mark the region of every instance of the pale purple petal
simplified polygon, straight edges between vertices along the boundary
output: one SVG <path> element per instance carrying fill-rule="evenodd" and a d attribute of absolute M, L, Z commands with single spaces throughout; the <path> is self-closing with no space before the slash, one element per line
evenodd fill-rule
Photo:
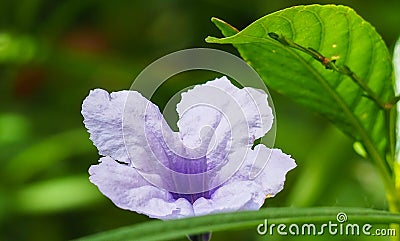
<path fill-rule="evenodd" d="M 257 205 L 254 204 L 255 195 L 259 192 L 256 191 L 260 188 L 256 184 L 250 181 L 236 181 L 222 186 L 216 190 L 213 194 L 210 199 L 201 198 L 197 199 L 193 205 L 194 212 L 196 216 L 225 212 L 230 212 L 242 210 L 255 210 Z M 262 199 L 266 198 L 263 195 Z"/>
<path fill-rule="evenodd" d="M 221 137 L 232 128 L 243 125 L 248 129 L 248 133 L 243 133 L 248 138 L 243 144 L 247 145 L 252 144 L 254 140 L 263 136 L 271 128 L 273 121 L 272 109 L 268 106 L 267 95 L 264 91 L 248 87 L 240 89 L 236 87 L 224 76 L 224 77 L 197 86 L 185 93 L 182 93 L 182 100 L 177 106 L 177 111 L 179 115 L 178 125 L 181 136 L 184 142 L 190 146 L 197 146 L 201 141 L 201 131 L 206 126 L 210 127 L 216 131 L 220 130 Z"/>
<path fill-rule="evenodd" d="M 264 195 L 273 196 L 282 190 L 287 172 L 295 168 L 297 163 L 288 155 L 284 153 L 279 149 L 270 149 L 262 144 L 258 144 L 253 150 L 249 152 L 242 166 L 229 181 L 230 182 L 249 180 L 258 184 L 259 184 Z M 255 171 L 258 175 L 254 178 L 252 177 Z M 259 161 L 264 160 L 266 161 Z"/>
<path fill-rule="evenodd" d="M 245 87 L 240 89 L 235 86 L 224 76 L 219 79 L 212 81 L 207 82 L 210 86 L 214 86 L 220 88 L 230 94 L 237 101 L 241 108 L 240 110 L 234 110 L 237 112 L 243 111 L 245 114 L 250 135 L 249 142 L 252 146 L 254 140 L 259 138 L 263 136 L 271 129 L 274 117 L 273 116 L 272 110 L 268 103 L 268 95 L 262 90 L 249 87 Z M 232 102 L 228 103 L 232 106 Z M 244 120 L 238 120 L 241 122 Z"/>
<path fill-rule="evenodd" d="M 142 177 L 135 169 L 127 165 L 118 163 L 109 157 L 103 157 L 100 160 L 98 165 L 91 166 L 89 170 L 91 182 L 98 186 L 99 190 L 113 202 L 117 206 L 121 208 L 145 214 L 152 218 L 165 219 L 174 219 L 189 216 L 193 216 L 193 210 L 192 206 L 187 200 L 182 198 L 175 200 L 169 192 L 153 186 L 144 179 Z"/>
<path fill-rule="evenodd" d="M 231 84 L 227 77 L 223 77 L 214 81 L 210 81 L 205 84 L 197 86 L 187 92 L 182 94 L 182 101 L 177 105 L 177 110 L 179 117 L 178 125 L 181 137 L 185 145 L 190 148 L 202 148 L 206 154 L 208 161 L 208 170 L 212 169 L 219 165 L 224 165 L 229 154 L 241 148 L 251 147 L 255 139 L 262 137 L 271 128 L 273 121 L 272 109 L 269 107 L 266 93 L 260 90 L 249 88 L 240 89 Z"/>
<path fill-rule="evenodd" d="M 84 118 L 84 124 L 90 134 L 90 138 L 98 149 L 100 155 L 109 156 L 121 162 L 128 163 L 145 172 L 153 171 L 158 168 L 158 164 L 168 165 L 168 159 L 163 149 L 160 145 L 159 140 L 163 135 L 169 138 L 177 138 L 177 134 L 173 134 L 171 130 L 164 120 L 157 106 L 156 106 L 136 91 L 124 91 L 114 92 L 110 94 L 106 91 L 101 89 L 95 89 L 90 92 L 88 96 L 84 101 L 82 107 L 82 114 Z"/>
<path fill-rule="evenodd" d="M 124 143 L 131 160 L 131 165 L 145 173 L 156 173 L 163 167 L 159 165 L 163 165 L 168 166 L 168 158 L 164 150 L 165 145 L 165 141 L 175 140 L 177 136 L 172 131 L 166 123 L 162 115 L 157 106 L 152 103 L 136 91 L 129 91 L 124 108 L 123 117 L 123 133 Z"/>
<path fill-rule="evenodd" d="M 128 163 L 129 161 L 126 151 L 123 139 L 122 126 L 122 118 L 124 105 L 129 91 L 123 91 L 111 93 L 111 96 L 107 91 L 100 89 L 96 89 L 91 91 L 84 101 L 83 103 L 81 112 L 84 118 L 84 124 L 90 134 L 90 138 L 99 151 L 99 154 L 105 156 L 109 156 L 119 161 Z"/>
<path fill-rule="evenodd" d="M 214 192 L 210 199 L 200 198 L 193 204 L 195 215 L 203 215 L 213 213 L 244 210 L 258 210 L 263 204 L 267 197 L 272 197 L 282 190 L 287 172 L 296 167 L 295 161 L 287 155 L 283 153 L 278 149 L 270 150 L 263 145 L 258 145 L 251 151 L 249 151 L 243 164 L 235 175 Z M 258 158 L 263 158 L 268 161 L 264 166 L 258 166 L 261 162 L 255 160 Z M 259 169 L 260 173 L 253 179 L 250 178 L 254 169 Z"/>

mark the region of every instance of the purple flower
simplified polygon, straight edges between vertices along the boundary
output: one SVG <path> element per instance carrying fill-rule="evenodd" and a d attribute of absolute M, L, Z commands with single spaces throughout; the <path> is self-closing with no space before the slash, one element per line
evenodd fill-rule
<path fill-rule="evenodd" d="M 257 210 L 263 205 L 265 198 L 275 196 L 283 187 L 286 173 L 296 166 L 295 161 L 278 149 L 270 149 L 261 143 L 252 148 L 254 141 L 263 136 L 270 130 L 273 120 L 272 111 L 268 104 L 266 92 L 248 87 L 240 89 L 231 84 L 226 76 L 197 86 L 182 95 L 182 101 L 177 105 L 179 133 L 172 131 L 165 121 L 157 106 L 135 91 L 122 91 L 110 93 L 100 89 L 92 90 L 83 103 L 82 114 L 91 139 L 98 149 L 101 156 L 99 164 L 89 167 L 90 181 L 98 186 L 99 190 L 120 208 L 142 213 L 152 218 L 171 219 L 222 212 L 245 210 Z"/>

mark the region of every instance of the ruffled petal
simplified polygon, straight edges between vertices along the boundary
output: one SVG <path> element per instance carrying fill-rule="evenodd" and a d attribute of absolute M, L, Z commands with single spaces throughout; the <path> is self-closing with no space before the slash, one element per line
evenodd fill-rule
<path fill-rule="evenodd" d="M 189 216 L 193 216 L 193 210 L 192 206 L 187 200 L 182 198 L 175 200 L 169 192 L 158 188 L 149 183 L 133 168 L 127 165 L 117 163 L 116 161 L 109 157 L 103 157 L 100 160 L 98 165 L 91 166 L 89 170 L 91 182 L 98 186 L 99 190 L 113 202 L 113 203 L 120 208 L 133 211 L 144 214 L 152 218 L 165 219 L 175 219 Z"/>
<path fill-rule="evenodd" d="M 210 199 L 200 198 L 193 204 L 195 215 L 202 215 L 214 213 L 243 210 L 257 210 L 263 205 L 265 198 L 275 196 L 283 187 L 286 173 L 296 167 L 295 161 L 278 149 L 269 149 L 265 146 L 261 144 L 247 153 L 245 161 L 238 171 L 225 183 L 212 194 Z M 259 161 L 260 158 L 267 160 L 263 162 Z M 254 173 L 259 174 L 252 178 Z"/>
<path fill-rule="evenodd" d="M 109 156 L 122 162 L 128 163 L 129 161 L 123 139 L 122 124 L 122 118 L 124 105 L 129 91 L 122 91 L 111 93 L 111 96 L 107 91 L 100 89 L 96 89 L 91 91 L 83 102 L 82 108 L 81 112 L 84 118 L 84 124 L 90 134 L 90 138 L 99 151 L 99 154 L 105 156 Z"/>
<path fill-rule="evenodd" d="M 124 108 L 125 108 L 122 116 L 123 122 L 123 137 L 126 148 L 131 160 L 131 165 L 144 173 L 161 175 L 164 167 L 168 167 L 169 163 L 168 156 L 166 152 L 166 148 L 176 145 L 177 134 L 173 133 L 169 126 L 165 121 L 158 107 L 144 97 L 139 92 L 133 91 L 129 91 Z"/>
<path fill-rule="evenodd" d="M 271 128 L 273 121 L 272 109 L 268 106 L 267 95 L 264 91 L 248 87 L 240 89 L 235 86 L 224 76 L 224 77 L 197 86 L 185 93 L 182 93 L 182 100 L 177 106 L 177 111 L 179 115 L 178 125 L 183 141 L 189 145 L 198 145 L 201 141 L 201 132 L 203 128 L 207 126 L 214 129 L 221 128 L 221 133 L 225 133 L 229 128 L 245 125 L 248 130 L 248 139 L 245 144 L 252 144 L 254 140 L 263 136 Z"/>
<path fill-rule="evenodd" d="M 245 161 L 241 167 L 229 181 L 229 182 L 242 181 L 251 181 L 258 184 L 260 187 L 259 191 L 263 193 L 264 196 L 272 197 L 282 190 L 287 172 L 288 172 L 296 167 L 295 160 L 288 155 L 284 153 L 279 149 L 268 149 L 264 144 L 259 144 L 253 150 L 248 152 Z"/>
<path fill-rule="evenodd" d="M 258 194 L 257 190 L 260 189 L 258 185 L 249 181 L 237 181 L 239 182 L 234 182 L 224 185 L 219 188 L 212 194 L 211 199 L 200 198 L 195 201 L 193 205 L 194 213 L 197 216 L 205 215 L 209 214 L 227 212 L 232 212 L 242 210 L 256 210 L 260 208 L 255 201 L 256 197 L 254 195 Z M 264 199 L 266 197 L 262 197 L 257 199 Z"/>
<path fill-rule="evenodd" d="M 172 142 L 177 140 L 177 134 L 174 134 L 165 121 L 157 106 L 156 106 L 136 91 L 124 91 L 114 92 L 110 94 L 106 91 L 101 89 L 96 89 L 91 91 L 83 103 L 82 108 L 82 114 L 84 118 L 84 124 L 90 134 L 90 138 L 98 149 L 100 155 L 109 156 L 118 161 L 131 164 L 146 173 L 161 169 L 160 164 L 168 166 L 168 159 L 163 149 L 167 144 L 172 146 L 176 144 L 165 143 L 167 141 Z"/>
<path fill-rule="evenodd" d="M 197 86 L 187 92 L 182 94 L 182 99 L 176 108 L 179 115 L 178 125 L 181 137 L 185 146 L 202 150 L 209 160 L 208 165 L 209 170 L 218 166 L 223 166 L 227 161 L 228 155 L 240 148 L 247 147 L 251 147 L 255 139 L 262 137 L 271 127 L 273 122 L 273 118 L 272 109 L 269 107 L 266 92 L 248 87 L 240 89 L 235 86 L 225 77 L 211 81 L 205 84 Z"/>
<path fill-rule="evenodd" d="M 263 136 L 271 129 L 274 117 L 271 108 L 268 103 L 268 96 L 263 90 L 257 89 L 250 87 L 245 87 L 241 89 L 238 88 L 231 83 L 227 77 L 224 76 L 216 80 L 207 82 L 208 85 L 217 87 L 225 91 L 232 96 L 239 105 L 241 110 L 235 109 L 234 112 L 243 111 L 246 118 L 249 130 L 249 144 L 252 145 L 255 139 L 257 139 Z M 242 124 L 243 120 L 239 119 L 234 121 L 240 122 L 233 125 Z M 234 108 L 233 102 L 230 102 L 230 107 Z"/>

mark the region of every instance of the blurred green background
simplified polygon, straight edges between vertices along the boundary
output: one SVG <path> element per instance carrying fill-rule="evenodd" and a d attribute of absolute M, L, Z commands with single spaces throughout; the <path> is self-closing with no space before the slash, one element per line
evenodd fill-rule
<path fill-rule="evenodd" d="M 115 0 L 111 1 L 73 0 L 66 1 L 34 0 L 1 0 L 0 5 L 0 221 L 0 240 L 67 240 L 105 230 L 150 220 L 144 216 L 117 208 L 88 181 L 87 169 L 99 159 L 96 148 L 92 144 L 82 123 L 81 104 L 91 88 L 101 88 L 111 91 L 128 89 L 138 73 L 151 62 L 164 55 L 182 49 L 196 47 L 208 47 L 222 49 L 238 55 L 233 47 L 207 44 L 203 40 L 208 35 L 221 36 L 209 19 L 214 15 L 241 29 L 264 15 L 289 6 L 314 3 L 310 1 L 279 0 L 233 1 L 224 0 L 216 1 L 153 0 L 141 1 Z M 350 206 L 386 209 L 387 205 L 381 182 L 375 171 L 368 161 L 363 160 L 354 153 L 351 141 L 326 121 L 271 90 L 276 109 L 277 129 L 276 146 L 293 156 L 299 166 L 288 174 L 284 190 L 274 198 L 266 200 L 266 206 Z M 391 50 L 400 32 L 400 1 L 350 0 L 346 1 L 320 1 L 321 4 L 333 3 L 351 6 L 362 16 L 376 27 Z M 198 81 L 205 81 L 204 74 L 192 73 L 179 76 L 164 85 L 154 101 L 162 107 L 174 92 Z M 285 237 L 261 237 L 257 235 L 255 229 L 215 233 L 213 240 L 279 240 Z"/>

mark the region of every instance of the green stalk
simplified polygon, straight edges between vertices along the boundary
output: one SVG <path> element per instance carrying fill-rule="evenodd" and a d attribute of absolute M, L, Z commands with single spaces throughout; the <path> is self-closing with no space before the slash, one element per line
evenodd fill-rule
<path fill-rule="evenodd" d="M 325 224 L 330 222 L 337 223 L 339 213 L 343 213 L 347 216 L 347 220 L 342 224 L 352 224 L 356 223 L 365 224 L 381 224 L 400 223 L 400 215 L 391 213 L 384 211 L 362 208 L 334 207 L 293 208 L 286 208 L 265 208 L 258 211 L 251 211 L 228 213 L 224 213 L 195 217 L 166 221 L 156 220 L 116 229 L 74 240 L 77 241 L 129 241 L 138 240 L 143 241 L 172 240 L 185 237 L 186 235 L 221 231 L 247 228 L 257 232 L 257 228 L 268 220 L 268 224 L 284 224 L 288 226 L 292 224 Z M 327 231 L 325 234 L 330 235 Z"/>

